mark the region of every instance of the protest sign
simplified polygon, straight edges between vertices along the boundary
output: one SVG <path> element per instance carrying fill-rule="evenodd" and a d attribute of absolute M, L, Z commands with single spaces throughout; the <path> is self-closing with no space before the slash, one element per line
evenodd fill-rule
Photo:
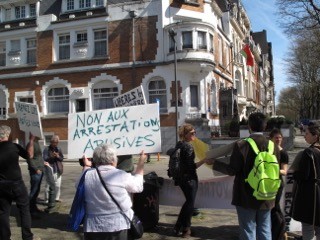
<path fill-rule="evenodd" d="M 123 94 L 118 96 L 113 99 L 114 105 L 116 107 L 133 106 L 137 105 L 141 105 L 146 104 L 146 102 L 144 92 L 142 86 L 137 87 Z"/>
<path fill-rule="evenodd" d="M 68 119 L 68 159 L 81 158 L 84 154 L 88 157 L 92 157 L 93 151 L 97 146 L 103 143 L 107 143 L 113 145 L 117 150 L 117 155 L 138 154 L 143 150 L 147 153 L 154 152 L 161 152 L 161 136 L 160 125 L 159 108 L 157 103 L 153 104 L 149 104 L 136 106 L 116 108 L 87 112 L 82 112 L 69 114 Z"/>
<path fill-rule="evenodd" d="M 25 132 L 29 132 L 36 136 L 40 138 L 43 138 L 42 131 L 42 127 L 40 117 L 39 110 L 37 105 L 28 103 L 20 102 L 15 102 L 15 106 L 20 130 Z"/>

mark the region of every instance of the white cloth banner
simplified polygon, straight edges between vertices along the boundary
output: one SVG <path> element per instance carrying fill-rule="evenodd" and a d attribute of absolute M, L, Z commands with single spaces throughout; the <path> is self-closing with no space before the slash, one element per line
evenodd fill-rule
<path fill-rule="evenodd" d="M 228 176 L 223 176 L 219 177 L 215 177 L 211 179 L 207 180 L 201 180 L 199 183 L 195 206 L 199 208 L 205 208 L 228 209 L 234 209 L 234 205 L 231 205 L 233 184 L 234 177 Z M 173 180 L 169 179 L 165 179 L 163 185 L 160 189 L 160 193 L 159 200 L 160 204 L 164 205 L 177 206 L 182 206 L 185 201 L 185 198 L 179 186 L 175 186 Z"/>
<path fill-rule="evenodd" d="M 40 118 L 39 110 L 37 105 L 28 103 L 20 102 L 15 102 L 15 106 L 20 130 L 25 132 L 29 132 L 36 136 L 40 138 L 43 138 L 41 121 Z"/>
<path fill-rule="evenodd" d="M 77 158 L 81 158 L 84 154 L 88 157 L 92 157 L 93 151 L 97 146 L 103 143 L 107 143 L 113 145 L 117 150 L 117 155 L 138 154 L 144 149 L 146 153 L 157 152 L 161 152 L 161 136 L 160 125 L 159 108 L 157 103 L 153 104 L 149 104 L 136 106 L 126 107 L 107 109 L 89 112 L 83 112 L 71 114 L 68 115 L 68 158 L 72 159 Z"/>

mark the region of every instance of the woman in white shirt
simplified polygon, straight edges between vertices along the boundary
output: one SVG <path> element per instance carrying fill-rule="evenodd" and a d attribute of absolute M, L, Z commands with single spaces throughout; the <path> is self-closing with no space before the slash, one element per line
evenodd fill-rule
<path fill-rule="evenodd" d="M 84 240 L 121 240 L 128 239 L 128 230 L 130 227 L 130 220 L 133 216 L 132 203 L 130 193 L 142 192 L 143 188 L 143 168 L 147 155 L 142 151 L 139 158 L 135 172 L 133 175 L 122 170 L 117 169 L 117 159 L 116 150 L 110 145 L 104 144 L 99 146 L 94 150 L 92 162 L 85 158 L 84 159 L 84 170 L 89 169 L 85 177 L 85 190 L 86 216 L 84 222 Z M 123 212 L 119 208 L 112 199 L 102 184 L 98 175 L 96 167 L 99 171 L 108 189 L 120 206 Z M 91 168 L 92 164 L 96 168 Z"/>

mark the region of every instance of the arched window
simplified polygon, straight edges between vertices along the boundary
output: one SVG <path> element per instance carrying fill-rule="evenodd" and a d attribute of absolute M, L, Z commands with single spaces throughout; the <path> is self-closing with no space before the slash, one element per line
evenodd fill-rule
<path fill-rule="evenodd" d="M 149 83 L 148 87 L 149 99 L 149 103 L 154 103 L 158 101 L 159 101 L 160 109 L 160 113 L 166 113 L 167 111 L 167 103 L 166 86 L 165 81 L 161 79 L 152 79 Z"/>
<path fill-rule="evenodd" d="M 113 98 L 119 95 L 119 91 L 117 85 L 114 83 L 110 81 L 102 81 L 98 83 L 96 83 L 93 87 L 92 91 L 93 101 L 93 110 L 105 109 L 112 108 L 114 107 L 113 100 Z"/>
<path fill-rule="evenodd" d="M 48 92 L 48 113 L 69 113 L 69 91 L 67 87 L 61 86 L 53 86 Z"/>
<path fill-rule="evenodd" d="M 7 110 L 6 101 L 7 103 L 6 99 L 6 96 L 3 90 L 0 89 L 0 119 L 6 119 Z"/>

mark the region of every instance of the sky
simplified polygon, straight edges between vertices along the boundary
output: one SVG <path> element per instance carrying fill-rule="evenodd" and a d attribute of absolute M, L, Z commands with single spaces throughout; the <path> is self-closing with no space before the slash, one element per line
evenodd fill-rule
<path fill-rule="evenodd" d="M 276 12 L 275 0 L 242 0 L 242 3 L 249 17 L 251 23 L 251 27 L 253 32 L 259 32 L 265 29 L 267 32 L 267 41 L 272 43 L 273 60 L 274 72 L 274 78 L 276 97 L 276 104 L 280 93 L 281 89 L 285 88 L 288 83 L 287 83 L 284 60 L 288 51 L 289 46 L 289 42 L 286 35 L 283 33 L 283 29 L 279 27 L 278 18 Z"/>

